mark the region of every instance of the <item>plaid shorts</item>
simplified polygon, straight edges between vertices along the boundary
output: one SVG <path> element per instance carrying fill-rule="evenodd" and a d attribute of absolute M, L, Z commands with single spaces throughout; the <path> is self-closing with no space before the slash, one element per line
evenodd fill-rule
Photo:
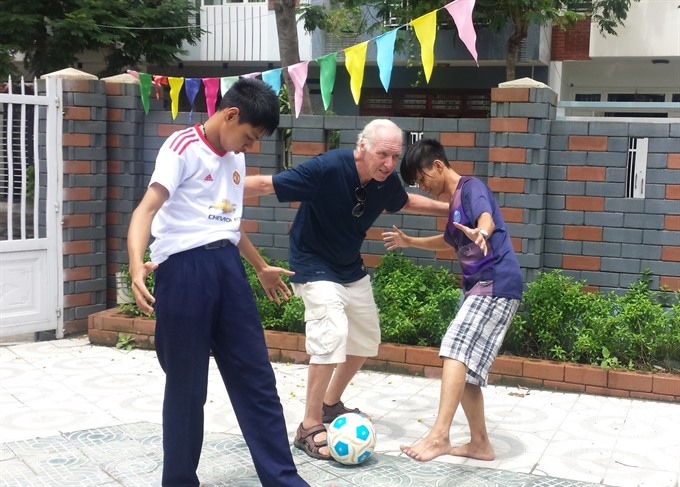
<path fill-rule="evenodd" d="M 467 367 L 466 382 L 481 386 L 486 386 L 488 373 L 492 365 L 519 304 L 519 300 L 506 298 L 489 296 L 471 295 L 466 299 L 450 325 L 442 341 L 439 353 L 441 357 L 450 358 L 464 363 Z"/>

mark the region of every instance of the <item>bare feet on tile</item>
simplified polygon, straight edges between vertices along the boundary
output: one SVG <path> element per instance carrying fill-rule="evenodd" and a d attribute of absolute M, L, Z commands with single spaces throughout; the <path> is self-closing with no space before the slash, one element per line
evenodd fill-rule
<path fill-rule="evenodd" d="M 474 444 L 472 442 L 459 446 L 450 448 L 449 454 L 456 456 L 466 457 L 481 460 L 490 461 L 495 459 L 495 453 L 490 443 L 478 444 Z"/>
<path fill-rule="evenodd" d="M 440 437 L 428 436 L 411 446 L 400 445 L 400 450 L 412 459 L 423 462 L 429 461 L 442 455 L 449 454 L 452 448 L 449 439 L 445 437 Z"/>

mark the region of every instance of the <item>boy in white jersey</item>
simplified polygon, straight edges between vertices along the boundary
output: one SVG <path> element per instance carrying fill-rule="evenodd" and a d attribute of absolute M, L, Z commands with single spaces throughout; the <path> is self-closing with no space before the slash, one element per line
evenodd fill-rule
<path fill-rule="evenodd" d="M 140 309 L 148 314 L 156 309 L 155 344 L 159 361 L 166 375 L 163 409 L 163 486 L 200 486 L 196 471 L 199 461 L 203 437 L 203 409 L 207 393 L 209 358 L 212 352 L 228 393 L 245 440 L 248 445 L 259 478 L 263 486 L 300 487 L 309 486 L 298 474 L 292 458 L 281 404 L 276 390 L 275 377 L 269 360 L 262 327 L 239 252 L 254 266 L 269 297 L 279 302 L 279 294 L 286 299 L 291 293 L 279 277 L 284 269 L 266 265 L 240 228 L 245 172 L 244 153 L 260 138 L 273 132 L 279 124 L 279 99 L 266 84 L 258 80 L 244 78 L 235 83 L 221 100 L 219 110 L 203 124 L 179 131 L 169 137 L 160 150 L 148 189 L 132 216 L 128 234 L 128 247 L 133 294 Z M 145 277 L 155 269 L 155 298 L 146 287 Z M 151 233 L 155 239 L 151 247 L 151 262 L 144 264 L 143 257 Z"/>

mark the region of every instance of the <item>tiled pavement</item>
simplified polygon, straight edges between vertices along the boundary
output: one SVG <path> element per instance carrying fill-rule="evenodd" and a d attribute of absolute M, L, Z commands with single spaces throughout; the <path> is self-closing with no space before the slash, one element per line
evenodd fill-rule
<path fill-rule="evenodd" d="M 378 435 L 376 455 L 360 467 L 346 467 L 336 463 L 313 460 L 293 448 L 300 473 L 312 486 L 363 487 L 400 486 L 583 486 L 597 484 L 620 486 L 678 487 L 680 464 L 680 404 L 517 389 L 491 386 L 485 389 L 488 428 L 498 457 L 492 463 L 459 458 L 444 458 L 422 464 L 403 457 L 397 445 L 410 444 L 425 434 L 434 421 L 440 385 L 439 380 L 361 371 L 349 387 L 344 400 L 351 406 L 363 409 L 372 416 Z M 4 343 L 0 348 L 0 486 L 30 487 L 35 486 L 159 486 L 161 460 L 160 423 L 163 377 L 153 351 L 127 350 L 91 346 L 85 337 L 33 343 Z M 250 487 L 259 484 L 216 368 L 212 363 L 206 415 L 206 434 L 199 475 L 204 485 Z M 304 411 L 306 365 L 274 364 L 291 440 Z M 451 431 L 454 441 L 465 442 L 465 417 L 460 412 Z"/>

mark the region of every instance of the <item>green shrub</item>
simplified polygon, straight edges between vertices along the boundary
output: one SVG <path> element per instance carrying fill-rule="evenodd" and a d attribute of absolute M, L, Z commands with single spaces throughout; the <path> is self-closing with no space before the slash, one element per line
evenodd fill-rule
<path fill-rule="evenodd" d="M 639 370 L 651 370 L 659 367 L 669 370 L 680 367 L 680 322 L 679 295 L 670 300 L 668 291 L 655 292 L 650 289 L 651 278 L 649 271 L 645 270 L 637 282 L 632 284 L 622 297 L 613 293 L 587 293 L 582 290 L 585 283 L 563 275 L 558 269 L 549 273 L 540 273 L 535 281 L 527 285 L 520 308 L 513 321 L 503 345 L 503 350 L 518 355 L 612 367 L 622 367 Z M 672 306 L 663 306 L 670 301 L 675 301 Z"/>
<path fill-rule="evenodd" d="M 584 293 L 582 289 L 585 283 L 563 275 L 558 270 L 550 273 L 540 273 L 535 281 L 528 284 L 518 311 L 505 338 L 503 349 L 521 355 L 572 362 L 589 361 L 597 346 L 598 338 L 595 333 L 583 332 L 583 330 L 597 330 L 596 324 L 608 310 L 610 303 L 608 298 L 603 299 L 596 293 Z"/>
<path fill-rule="evenodd" d="M 612 357 L 616 358 L 618 363 L 636 369 L 650 369 L 656 366 L 671 368 L 673 360 L 680 360 L 680 322 L 677 302 L 670 309 L 663 306 L 665 296 L 650 289 L 651 277 L 646 270 L 637 282 L 630 285 L 626 294 L 617 300 L 614 312 L 604 321 L 602 347 L 606 346 Z"/>
<path fill-rule="evenodd" d="M 382 257 L 381 261 L 374 274 L 373 285 L 374 296 L 379 311 L 383 341 L 387 342 L 437 347 L 450 322 L 457 311 L 461 293 L 457 278 L 445 269 L 436 270 L 430 266 L 425 267 L 416 265 L 402 254 L 391 252 Z"/>

